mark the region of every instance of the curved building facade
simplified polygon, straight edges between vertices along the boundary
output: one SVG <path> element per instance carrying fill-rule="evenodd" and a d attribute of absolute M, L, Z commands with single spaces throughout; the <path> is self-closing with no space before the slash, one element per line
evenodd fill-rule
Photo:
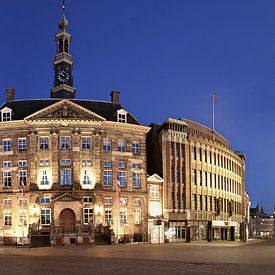
<path fill-rule="evenodd" d="M 232 150 L 228 141 L 223 136 L 200 124 L 183 118 L 181 119 L 169 119 L 160 125 L 153 124 L 147 138 L 148 174 L 157 173 L 163 177 L 163 213 L 166 240 L 171 242 L 199 240 L 234 240 L 238 238 L 245 238 L 246 216 L 246 209 L 247 205 L 245 193 L 245 155 Z"/>

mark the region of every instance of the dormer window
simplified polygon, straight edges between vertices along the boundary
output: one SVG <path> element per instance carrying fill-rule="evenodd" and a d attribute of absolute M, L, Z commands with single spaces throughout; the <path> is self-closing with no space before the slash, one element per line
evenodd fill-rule
<path fill-rule="evenodd" d="M 2 109 L 1 112 L 1 121 L 3 122 L 7 121 L 11 121 L 12 119 L 12 110 L 9 108 L 6 107 Z"/>
<path fill-rule="evenodd" d="M 127 112 L 125 110 L 121 109 L 117 111 L 117 122 L 123 123 L 127 123 Z"/>

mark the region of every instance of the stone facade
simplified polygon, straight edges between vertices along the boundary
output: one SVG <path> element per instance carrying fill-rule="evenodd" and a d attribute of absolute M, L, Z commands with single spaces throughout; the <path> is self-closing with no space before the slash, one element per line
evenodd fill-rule
<path fill-rule="evenodd" d="M 211 240 L 245 238 L 245 231 L 243 227 L 247 220 L 245 216 L 247 206 L 245 188 L 245 156 L 241 153 L 232 151 L 227 140 L 215 132 L 204 126 L 186 119 L 169 119 L 160 125 L 151 124 L 152 128 L 147 138 L 148 174 L 157 173 L 163 177 L 164 183 L 164 217 L 166 222 L 165 235 L 168 241 Z"/>

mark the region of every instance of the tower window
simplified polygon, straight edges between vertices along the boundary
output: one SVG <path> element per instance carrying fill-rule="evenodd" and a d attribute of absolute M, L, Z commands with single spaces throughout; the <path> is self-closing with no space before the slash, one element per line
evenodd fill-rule
<path fill-rule="evenodd" d="M 62 53 L 63 51 L 63 39 L 59 39 L 58 48 L 58 53 Z"/>
<path fill-rule="evenodd" d="M 64 50 L 67 54 L 69 52 L 69 48 L 68 41 L 69 40 L 65 39 L 64 46 Z"/>

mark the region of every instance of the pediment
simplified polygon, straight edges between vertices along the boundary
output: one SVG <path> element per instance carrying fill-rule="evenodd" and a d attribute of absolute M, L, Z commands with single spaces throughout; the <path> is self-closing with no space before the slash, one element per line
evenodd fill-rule
<path fill-rule="evenodd" d="M 147 181 L 150 183 L 163 183 L 164 180 L 157 174 L 154 174 L 152 175 L 148 177 L 147 176 Z"/>
<path fill-rule="evenodd" d="M 62 202 L 74 201 L 78 201 L 81 200 L 77 197 L 71 194 L 66 192 L 67 193 L 65 193 L 61 195 L 59 195 L 52 199 L 52 201 L 57 202 L 57 201 Z"/>
<path fill-rule="evenodd" d="M 40 110 L 25 118 L 25 120 L 55 120 L 59 119 L 70 120 L 79 120 L 100 121 L 104 121 L 105 119 L 97 114 L 73 102 L 66 99 L 64 99 L 47 107 Z"/>

